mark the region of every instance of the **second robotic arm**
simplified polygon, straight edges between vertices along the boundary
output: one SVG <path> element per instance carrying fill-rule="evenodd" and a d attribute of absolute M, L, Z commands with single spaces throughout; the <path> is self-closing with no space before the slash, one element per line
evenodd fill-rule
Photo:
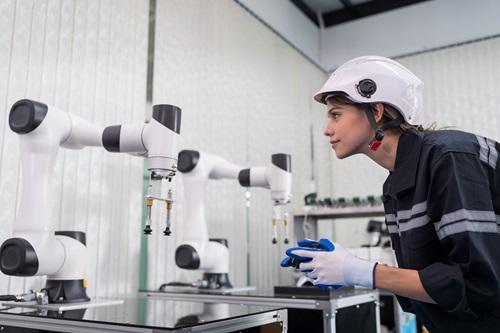
<path fill-rule="evenodd" d="M 241 186 L 256 186 L 270 189 L 273 202 L 273 213 L 274 235 L 273 242 L 276 243 L 276 222 L 280 219 L 287 219 L 288 213 L 284 209 L 291 199 L 291 159 L 289 154 L 276 154 L 272 156 L 272 162 L 270 166 L 244 169 L 217 156 L 193 150 L 184 150 L 179 153 L 179 163 L 178 168 L 182 175 L 184 186 L 184 217 L 182 223 L 184 242 L 177 248 L 175 256 L 177 266 L 184 269 L 202 270 L 204 274 L 199 287 L 212 289 L 223 288 L 232 288 L 228 278 L 229 266 L 229 251 L 227 241 L 223 239 L 209 239 L 207 225 L 205 217 L 205 191 L 209 179 L 239 179 Z"/>
<path fill-rule="evenodd" d="M 206 189 L 209 179 L 237 179 L 242 167 L 229 162 L 220 157 L 202 152 L 191 150 L 184 150 L 179 153 L 178 164 L 178 169 L 182 174 L 184 188 L 183 215 L 182 228 L 184 241 L 176 250 L 175 258 L 177 266 L 185 269 L 202 270 L 204 274 L 201 287 L 210 288 L 231 288 L 227 274 L 229 270 L 229 251 L 225 240 L 209 238 L 205 214 L 205 201 Z"/>
<path fill-rule="evenodd" d="M 273 229 L 273 234 L 272 243 L 277 244 L 277 222 L 283 221 L 285 228 L 284 244 L 289 243 L 288 227 L 289 221 L 289 214 L 287 206 L 291 201 L 292 178 L 291 169 L 291 155 L 282 153 L 280 154 L 273 154 L 271 160 L 271 165 L 267 167 L 257 167 L 241 170 L 239 174 L 239 181 L 242 186 L 249 187 L 257 186 L 267 188 L 271 190 L 271 198 L 273 202 L 273 215 L 272 219 Z"/>

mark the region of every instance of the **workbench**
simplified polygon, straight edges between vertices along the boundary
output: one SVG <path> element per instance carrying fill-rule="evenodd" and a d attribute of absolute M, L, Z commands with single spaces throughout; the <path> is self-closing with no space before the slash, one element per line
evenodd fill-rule
<path fill-rule="evenodd" d="M 336 290 L 326 290 L 320 293 L 318 288 L 312 287 L 308 290 L 314 294 L 308 294 L 305 288 L 297 288 L 284 293 L 277 294 L 273 291 L 265 291 L 259 290 L 243 292 L 219 293 L 201 290 L 196 288 L 167 287 L 160 291 L 140 291 L 141 296 L 156 298 L 161 298 L 178 301 L 201 301 L 207 303 L 223 303 L 288 308 L 288 333 L 308 331 L 310 332 L 339 333 L 347 332 L 352 333 L 378 333 L 380 329 L 379 296 L 378 291 L 364 288 L 343 288 Z"/>
<path fill-rule="evenodd" d="M 286 310 L 281 306 L 265 306 L 205 303 L 194 300 L 183 300 L 175 301 L 164 298 L 146 297 L 138 297 L 125 299 L 124 304 L 75 310 L 61 311 L 51 311 L 46 309 L 16 308 L 0 308 L 0 329 L 1 333 L 18 332 L 73 332 L 77 333 L 90 332 L 177 332 L 181 333 L 194 332 L 257 332 L 264 330 L 268 332 L 286 332 L 287 318 Z"/>

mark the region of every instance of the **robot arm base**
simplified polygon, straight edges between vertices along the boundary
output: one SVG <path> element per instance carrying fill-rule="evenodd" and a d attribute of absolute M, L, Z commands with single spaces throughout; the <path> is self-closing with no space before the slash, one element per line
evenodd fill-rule
<path fill-rule="evenodd" d="M 231 288 L 233 287 L 229 280 L 229 278 L 228 273 L 204 273 L 200 284 L 199 289 L 226 289 Z"/>
<path fill-rule="evenodd" d="M 86 291 L 86 283 L 84 279 L 76 280 L 59 280 L 47 279 L 46 285 L 45 289 L 48 295 L 49 303 L 68 303 L 85 302 L 90 301 Z"/>

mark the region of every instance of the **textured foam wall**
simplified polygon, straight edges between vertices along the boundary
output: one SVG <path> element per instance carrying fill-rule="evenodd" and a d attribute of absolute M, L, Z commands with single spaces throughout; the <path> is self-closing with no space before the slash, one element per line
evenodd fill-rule
<path fill-rule="evenodd" d="M 55 0 L 19 1 L 4 0 L 0 2 L 0 119 L 0 236 L 3 240 L 11 235 L 16 219 L 16 208 L 21 188 L 19 154 L 17 137 L 8 127 L 8 112 L 15 101 L 22 98 L 30 98 L 50 104 L 100 125 L 143 122 L 145 117 L 148 16 L 149 2 L 131 0 L 119 1 L 97 0 L 59 1 Z M 47 201 L 52 213 L 52 227 L 56 229 L 85 231 L 87 235 L 88 258 L 88 275 L 90 295 L 111 296 L 127 294 L 138 289 L 139 244 L 142 200 L 142 159 L 130 156 L 109 154 L 101 148 L 88 148 L 78 151 L 60 150 L 56 161 L 51 194 Z M 43 286 L 43 278 L 28 278 L 8 277 L 0 273 L 0 293 L 17 292 Z"/>

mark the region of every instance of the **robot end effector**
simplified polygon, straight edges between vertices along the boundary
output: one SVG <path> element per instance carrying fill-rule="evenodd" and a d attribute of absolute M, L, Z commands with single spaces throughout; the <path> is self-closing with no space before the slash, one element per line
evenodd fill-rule
<path fill-rule="evenodd" d="M 291 201 L 292 180 L 291 167 L 291 155 L 281 153 L 279 154 L 273 154 L 271 158 L 271 165 L 267 167 L 257 167 L 241 170 L 239 174 L 239 181 L 242 187 L 250 187 L 254 186 L 268 188 L 271 190 L 271 198 L 273 201 L 273 218 L 272 222 L 273 230 L 272 244 L 277 244 L 277 223 L 282 220 L 284 224 L 284 243 L 289 244 L 289 233 L 288 229 L 289 223 L 289 218 L 288 205 Z"/>
<path fill-rule="evenodd" d="M 119 143 L 120 151 L 132 152 L 147 156 L 149 163 L 148 169 L 150 173 L 149 178 L 148 190 L 145 198 L 146 212 L 147 217 L 144 234 L 149 235 L 152 233 L 151 223 L 152 223 L 151 213 L 154 200 L 164 203 L 166 208 L 166 226 L 163 232 L 168 237 L 171 233 L 171 212 L 173 205 L 173 191 L 169 189 L 166 197 L 162 197 L 162 181 L 166 180 L 171 183 L 172 178 L 176 175 L 178 154 L 177 145 L 177 138 L 180 134 L 181 114 L 181 109 L 175 106 L 163 104 L 165 105 L 153 105 L 153 112 L 151 122 L 141 126 L 133 125 L 112 126 L 105 129 L 103 133 L 103 143 L 106 141 L 113 142 L 112 147 L 116 149 L 117 145 L 117 134 L 123 133 L 123 139 Z M 106 149 L 111 150 L 105 145 Z M 122 128 L 117 130 L 116 127 Z"/>
<path fill-rule="evenodd" d="M 131 153 L 147 157 L 149 162 L 148 170 L 150 171 L 148 190 L 145 200 L 147 212 L 147 218 L 144 233 L 149 236 L 152 232 L 151 223 L 152 223 L 151 214 L 153 203 L 155 201 L 164 202 L 167 210 L 166 219 L 166 227 L 164 231 L 164 235 L 170 235 L 171 218 L 170 219 L 173 202 L 173 195 L 172 190 L 169 190 L 165 199 L 161 194 L 162 182 L 165 178 L 169 183 L 175 175 L 177 170 L 177 138 L 180 134 L 181 114 L 181 109 L 175 106 L 166 104 L 153 106 L 153 112 L 151 122 L 144 124 L 118 125 L 106 127 L 103 132 L 102 137 L 103 145 L 109 152 L 124 152 Z"/>

